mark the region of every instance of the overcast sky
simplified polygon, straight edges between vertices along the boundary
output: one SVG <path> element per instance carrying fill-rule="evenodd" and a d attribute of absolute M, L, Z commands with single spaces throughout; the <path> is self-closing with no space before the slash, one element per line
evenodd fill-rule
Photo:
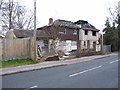
<path fill-rule="evenodd" d="M 54 20 L 61 19 L 70 21 L 74 22 L 78 20 L 85 20 L 92 24 L 93 25 L 98 29 L 102 30 L 104 27 L 105 22 L 107 17 L 109 17 L 108 7 L 109 9 L 109 7 L 113 7 L 113 9 L 115 5 L 116 6 L 119 0 L 36 0 L 37 4 L 37 21 L 40 23 L 36 26 L 39 27 L 40 27 L 48 24 L 48 20 L 49 18 L 53 18 Z M 23 5 L 27 6 L 28 9 L 34 9 L 34 0 L 19 0 Z"/>

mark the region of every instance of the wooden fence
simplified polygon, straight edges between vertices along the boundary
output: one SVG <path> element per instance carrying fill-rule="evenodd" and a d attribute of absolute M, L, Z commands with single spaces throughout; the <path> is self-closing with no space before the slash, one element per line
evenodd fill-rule
<path fill-rule="evenodd" d="M 30 58 L 30 47 L 31 43 L 30 45 L 30 39 L 28 38 L 24 38 L 22 39 L 0 39 L 0 60 L 3 59 L 1 60 L 6 60 L 17 59 Z"/>

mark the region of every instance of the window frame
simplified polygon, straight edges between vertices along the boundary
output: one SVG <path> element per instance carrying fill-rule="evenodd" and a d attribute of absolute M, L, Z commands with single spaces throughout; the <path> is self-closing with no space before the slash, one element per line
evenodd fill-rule
<path fill-rule="evenodd" d="M 78 33 L 76 29 L 74 30 L 73 31 L 73 35 L 77 35 L 77 33 Z"/>
<path fill-rule="evenodd" d="M 66 34 L 66 29 L 61 29 L 59 32 L 59 34 Z"/>
<path fill-rule="evenodd" d="M 84 35 L 88 35 L 88 30 L 84 30 Z"/>
<path fill-rule="evenodd" d="M 97 36 L 97 32 L 96 31 L 92 31 L 92 36 Z"/>

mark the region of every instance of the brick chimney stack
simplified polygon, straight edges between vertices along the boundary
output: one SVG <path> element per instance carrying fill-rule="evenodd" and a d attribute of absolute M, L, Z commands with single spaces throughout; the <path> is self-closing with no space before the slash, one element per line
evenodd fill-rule
<path fill-rule="evenodd" d="M 53 23 L 53 18 L 49 18 L 49 25 Z"/>

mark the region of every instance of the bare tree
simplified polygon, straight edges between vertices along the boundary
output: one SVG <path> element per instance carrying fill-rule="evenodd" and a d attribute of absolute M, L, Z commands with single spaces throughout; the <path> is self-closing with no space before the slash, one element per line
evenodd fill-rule
<path fill-rule="evenodd" d="M 25 6 L 20 5 L 20 3 L 19 2 L 15 2 L 12 0 L 13 1 L 9 0 L 10 1 L 1 3 L 2 18 L 2 21 L 4 25 L 5 26 L 9 29 L 17 29 L 15 28 L 20 29 L 31 29 L 33 26 L 33 12 L 32 11 L 28 11 Z"/>
<path fill-rule="evenodd" d="M 114 9 L 110 7 L 109 9 L 108 7 L 109 14 L 110 12 L 110 17 L 109 18 L 113 25 L 118 24 L 118 6 L 114 6 L 116 7 Z"/>
<path fill-rule="evenodd" d="M 4 1 L 5 0 L 0 0 L 0 9 L 1 11 L 1 7 Z"/>
<path fill-rule="evenodd" d="M 57 42 L 59 38 L 60 34 L 59 33 L 61 27 L 59 26 L 57 26 L 53 24 L 51 25 L 46 28 L 45 27 L 46 34 L 47 32 L 49 36 L 53 39 L 52 42 L 53 47 L 56 49 Z M 49 38 L 48 39 L 49 41 Z"/>
<path fill-rule="evenodd" d="M 14 26 L 16 26 L 16 28 L 19 28 L 19 29 L 32 29 L 33 28 L 33 16 L 34 16 L 33 12 L 31 11 L 28 12 L 26 10 L 25 7 L 22 7 L 20 6 L 18 7 L 17 13 L 16 13 L 17 15 L 16 15 L 16 18 L 14 23 Z M 26 13 L 27 12 L 27 13 Z"/>

